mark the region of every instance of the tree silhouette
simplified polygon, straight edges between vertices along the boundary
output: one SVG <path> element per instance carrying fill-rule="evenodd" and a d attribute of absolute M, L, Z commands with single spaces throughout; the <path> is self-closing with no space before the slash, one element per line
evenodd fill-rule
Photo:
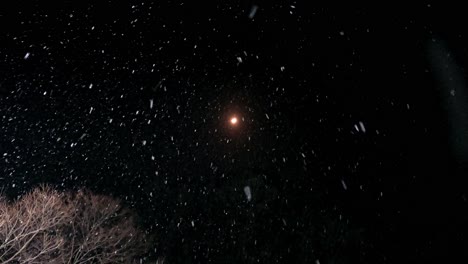
<path fill-rule="evenodd" d="M 123 207 L 118 199 L 101 195 L 97 195 L 85 190 L 81 190 L 77 192 L 59 192 L 47 186 L 42 186 L 25 195 L 16 201 L 10 203 L 4 198 L 0 198 L 0 263 L 7 263 L 131 263 L 136 262 L 146 251 L 150 245 L 144 232 L 137 227 L 131 211 Z"/>

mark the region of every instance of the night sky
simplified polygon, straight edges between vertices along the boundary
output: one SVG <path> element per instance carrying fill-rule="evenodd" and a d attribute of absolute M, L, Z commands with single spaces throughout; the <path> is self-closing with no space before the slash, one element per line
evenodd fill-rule
<path fill-rule="evenodd" d="M 316 6 L 300 1 L 220 1 L 211 3 L 195 1 L 63 1 L 17 1 L 0 5 L 0 186 L 7 195 L 15 197 L 44 182 L 63 190 L 83 188 L 119 197 L 139 214 L 142 227 L 155 236 L 152 257 L 165 256 L 167 263 L 393 263 L 444 261 L 457 257 L 468 258 L 468 96 L 466 85 L 468 58 L 468 31 L 463 7 L 430 5 L 378 6 L 356 5 Z"/>

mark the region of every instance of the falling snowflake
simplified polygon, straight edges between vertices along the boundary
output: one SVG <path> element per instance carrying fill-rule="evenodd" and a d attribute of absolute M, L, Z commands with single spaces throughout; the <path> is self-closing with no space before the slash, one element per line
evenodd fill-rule
<path fill-rule="evenodd" d="M 245 186 L 244 188 L 244 192 L 248 201 L 251 201 L 252 196 L 251 195 L 251 190 L 249 186 Z"/>
<path fill-rule="evenodd" d="M 359 124 L 361 130 L 364 134 L 366 131 L 366 129 L 363 122 L 360 121 Z"/>
<path fill-rule="evenodd" d="M 341 180 L 342 185 L 345 191 L 346 189 L 347 191 L 347 186 L 344 180 Z"/>
<path fill-rule="evenodd" d="M 253 19 L 258 9 L 258 6 L 257 5 L 253 5 L 251 8 L 249 15 L 249 19 Z"/>

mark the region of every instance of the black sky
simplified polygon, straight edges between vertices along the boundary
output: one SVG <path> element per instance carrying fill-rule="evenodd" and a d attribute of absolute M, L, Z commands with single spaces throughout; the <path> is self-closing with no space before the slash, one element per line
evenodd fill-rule
<path fill-rule="evenodd" d="M 156 255 L 165 255 L 169 263 L 333 263 L 399 263 L 409 261 L 424 262 L 466 255 L 467 229 L 465 130 L 465 86 L 468 36 L 462 8 L 424 4 L 380 7 L 360 5 L 320 6 L 298 1 L 267 3 L 240 1 L 205 4 L 183 1 L 130 2 L 114 1 L 65 1 L 53 4 L 37 1 L 20 1 L 12 5 L 0 4 L 0 182 L 6 193 L 15 196 L 41 183 L 49 183 L 65 189 L 85 187 L 122 198 L 140 214 L 143 224 L 158 238 L 155 243 Z M 229 125 L 229 117 L 234 114 L 243 119 L 236 128 Z M 247 200 L 245 186 L 250 188 L 252 198 Z"/>

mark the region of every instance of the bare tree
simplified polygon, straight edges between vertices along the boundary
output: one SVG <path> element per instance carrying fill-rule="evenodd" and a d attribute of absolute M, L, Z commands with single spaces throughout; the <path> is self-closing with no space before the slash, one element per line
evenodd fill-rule
<path fill-rule="evenodd" d="M 71 220 L 73 209 L 68 205 L 63 203 L 63 195 L 47 187 L 42 187 L 31 192 L 13 204 L 9 204 L 4 201 L 2 202 L 0 212 L 0 261 L 3 263 L 34 263 L 53 262 L 57 258 L 55 253 L 62 247 L 64 243 L 63 238 L 59 237 L 60 229 L 63 224 Z"/>
<path fill-rule="evenodd" d="M 133 218 L 130 211 L 122 207 L 119 201 L 113 198 L 105 196 L 92 194 L 86 191 L 80 191 L 74 195 L 69 195 L 65 203 L 72 204 L 75 209 L 73 220 L 68 226 L 66 243 L 61 248 L 61 254 L 64 258 L 62 263 L 92 263 L 96 262 L 103 263 L 130 263 L 135 256 L 144 252 L 147 246 L 145 239 L 144 233 L 135 227 Z"/>
<path fill-rule="evenodd" d="M 119 200 L 106 196 L 93 194 L 84 190 L 73 193 L 60 193 L 46 186 L 34 190 L 14 203 L 9 203 L 4 199 L 0 197 L 0 263 L 74 263 L 78 264 L 93 263 L 131 263 L 135 261 L 136 257 L 144 253 L 149 246 L 144 232 L 137 228 L 131 213 L 128 209 L 123 208 Z"/>

